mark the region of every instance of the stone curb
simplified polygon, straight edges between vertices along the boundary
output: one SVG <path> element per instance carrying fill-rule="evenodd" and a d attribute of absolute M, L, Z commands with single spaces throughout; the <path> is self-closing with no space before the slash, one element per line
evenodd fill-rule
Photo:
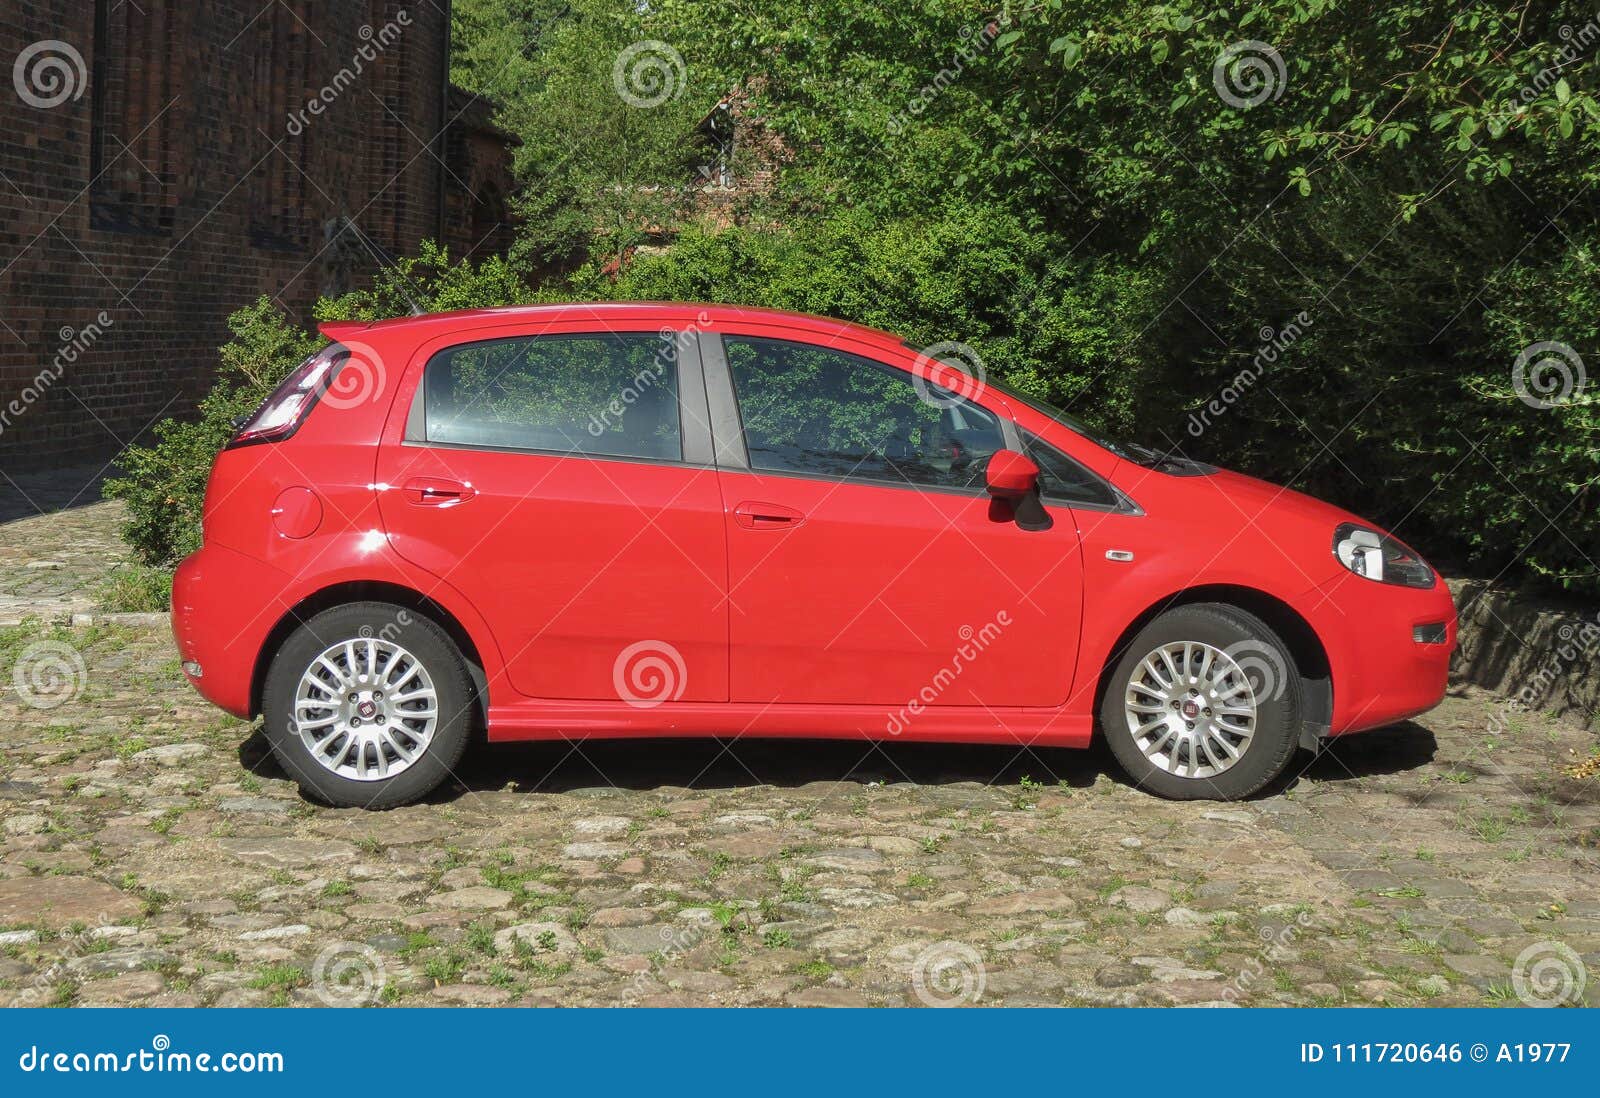
<path fill-rule="evenodd" d="M 169 612 L 130 612 L 78 611 L 54 606 L 33 608 L 24 606 L 19 614 L 15 610 L 0 618 L 0 628 L 20 626 L 25 620 L 36 620 L 51 625 L 66 625 L 76 628 L 84 628 L 94 625 L 109 625 L 118 624 L 141 627 L 165 626 L 170 620 Z"/>

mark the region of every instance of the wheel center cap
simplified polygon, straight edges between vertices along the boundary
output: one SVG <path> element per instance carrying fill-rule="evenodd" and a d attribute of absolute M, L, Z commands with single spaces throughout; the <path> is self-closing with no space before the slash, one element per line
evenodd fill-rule
<path fill-rule="evenodd" d="M 377 706 L 372 700 L 368 699 L 360 702 L 357 707 L 357 711 L 360 716 L 365 719 L 369 719 L 376 715 L 377 711 Z"/>
<path fill-rule="evenodd" d="M 1188 720 L 1192 720 L 1198 717 L 1201 711 L 1200 705 L 1194 699 L 1186 699 L 1182 704 L 1181 711 L 1184 718 Z"/>

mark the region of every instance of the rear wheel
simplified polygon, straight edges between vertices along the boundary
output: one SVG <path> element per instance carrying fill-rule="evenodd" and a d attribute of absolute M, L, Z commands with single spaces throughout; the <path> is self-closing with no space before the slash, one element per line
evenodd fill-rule
<path fill-rule="evenodd" d="M 475 710 L 472 686 L 463 659 L 451 638 L 433 621 L 398 605 L 370 602 L 337 607 L 318 614 L 292 633 L 274 658 L 263 689 L 264 731 L 276 757 L 308 797 L 338 806 L 384 808 L 410 803 L 428 794 L 453 772 L 470 734 Z"/>
<path fill-rule="evenodd" d="M 1161 614 L 1134 637 L 1112 671 L 1101 707 L 1100 720 L 1107 744 L 1139 787 L 1173 799 L 1239 799 L 1259 791 L 1284 771 L 1297 747 L 1303 688 L 1285 645 L 1263 621 L 1239 609 L 1219 604 L 1190 604 Z"/>

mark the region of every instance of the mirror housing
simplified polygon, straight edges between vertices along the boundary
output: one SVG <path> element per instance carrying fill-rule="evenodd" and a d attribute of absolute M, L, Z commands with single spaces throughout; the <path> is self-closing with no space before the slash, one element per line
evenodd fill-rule
<path fill-rule="evenodd" d="M 1036 492 L 1040 473 L 1039 467 L 1032 459 L 1017 451 L 1002 448 L 991 455 L 986 466 L 986 486 L 989 493 L 995 499 L 1014 501 L 1028 497 Z"/>

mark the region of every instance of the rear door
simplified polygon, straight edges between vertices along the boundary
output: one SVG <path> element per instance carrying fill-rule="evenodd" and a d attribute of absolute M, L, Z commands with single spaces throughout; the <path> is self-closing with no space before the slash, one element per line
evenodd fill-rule
<path fill-rule="evenodd" d="M 1075 664 L 1082 599 L 1082 566 L 1074 522 L 1024 529 L 1008 507 L 989 500 L 982 475 L 989 455 L 1007 443 L 1003 404 L 970 400 L 913 380 L 912 374 L 863 354 L 808 343 L 729 333 L 707 353 L 707 378 L 714 410 L 731 401 L 737 412 L 718 411 L 719 476 L 728 517 L 731 693 L 736 702 L 882 705 L 890 733 L 928 706 L 1054 706 L 1066 699 Z M 739 433 L 737 446 L 723 445 L 730 426 Z"/>
<path fill-rule="evenodd" d="M 434 341 L 418 353 L 427 363 L 410 405 L 404 440 L 379 452 L 380 510 L 392 544 L 401 554 L 465 595 L 490 624 L 516 692 L 535 698 L 621 700 L 642 705 L 727 699 L 726 547 L 699 363 L 692 340 L 668 330 L 614 330 L 544 325 L 537 330 L 505 329 Z"/>

